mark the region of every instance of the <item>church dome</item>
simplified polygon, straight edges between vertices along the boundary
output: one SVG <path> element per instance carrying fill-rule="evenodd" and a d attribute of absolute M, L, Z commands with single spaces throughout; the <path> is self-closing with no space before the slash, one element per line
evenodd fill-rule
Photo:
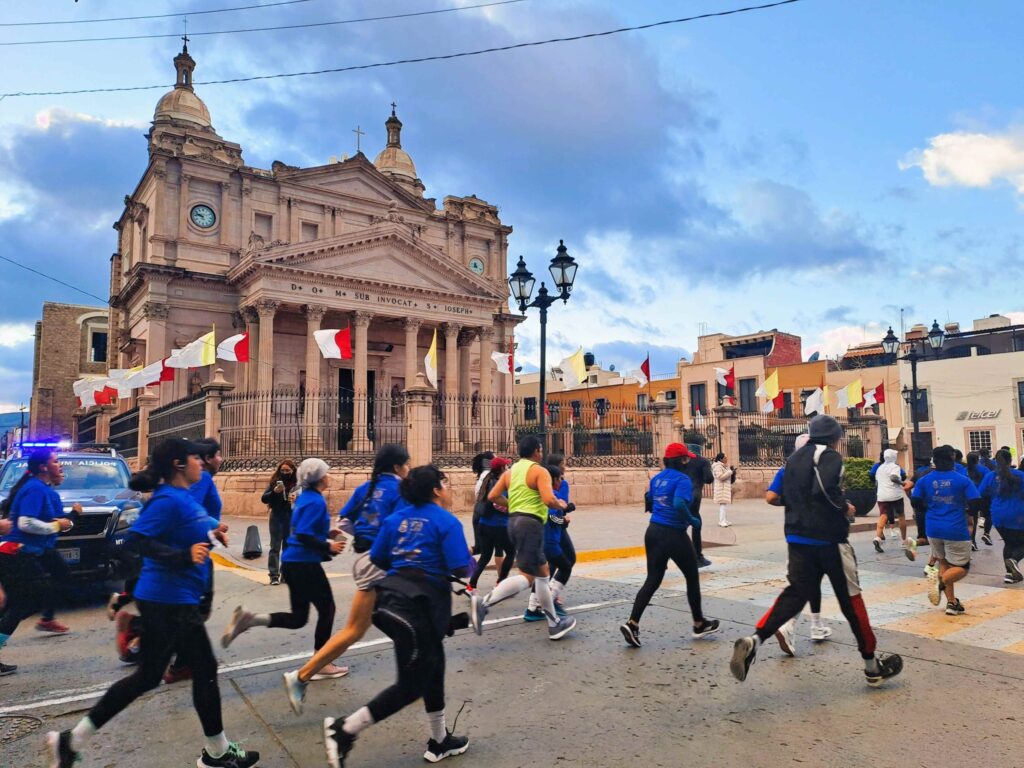
<path fill-rule="evenodd" d="M 187 37 L 182 52 L 175 57 L 174 61 L 177 77 L 174 89 L 167 93 L 159 100 L 154 113 L 154 122 L 165 120 L 176 120 L 190 123 L 206 128 L 213 128 L 209 111 L 203 101 L 193 92 L 193 73 L 196 63 L 187 51 Z"/>
<path fill-rule="evenodd" d="M 414 181 L 417 177 L 415 166 L 409 154 L 401 148 L 400 135 L 402 124 L 397 117 L 393 108 L 392 113 L 385 124 L 387 129 L 388 139 L 386 147 L 380 152 L 374 161 L 374 165 L 383 173 L 404 177 Z"/>

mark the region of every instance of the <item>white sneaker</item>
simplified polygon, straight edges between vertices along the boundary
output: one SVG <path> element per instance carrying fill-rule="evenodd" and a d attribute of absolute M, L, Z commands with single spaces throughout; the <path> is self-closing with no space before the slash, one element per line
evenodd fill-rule
<path fill-rule="evenodd" d="M 811 637 L 812 641 L 819 642 L 827 640 L 832 634 L 832 629 L 826 625 L 821 624 L 811 627 Z"/>
<path fill-rule="evenodd" d="M 941 598 L 942 588 L 938 567 L 933 566 L 929 566 L 928 575 L 928 598 L 930 603 L 934 606 L 938 606 Z"/>
<path fill-rule="evenodd" d="M 333 679 L 337 679 L 346 676 L 349 672 L 348 666 L 337 666 L 332 663 L 325 666 L 318 672 L 310 677 L 310 681 L 319 681 Z"/>
<path fill-rule="evenodd" d="M 296 715 L 301 715 L 303 711 L 306 692 L 307 684 L 300 681 L 297 670 L 295 671 L 287 672 L 283 674 L 284 685 L 289 702 L 292 709 Z"/>
<path fill-rule="evenodd" d="M 891 540 L 896 541 L 900 540 L 900 536 L 897 530 L 893 529 L 891 532 L 891 537 L 890 535 Z"/>
<path fill-rule="evenodd" d="M 884 553 L 883 544 L 885 540 L 876 536 L 873 539 L 873 544 L 875 549 L 877 553 Z"/>
<path fill-rule="evenodd" d="M 727 521 L 723 521 L 719 523 L 719 526 L 725 528 L 729 527 L 732 525 Z"/>
<path fill-rule="evenodd" d="M 774 635 L 784 653 L 792 657 L 796 655 L 796 648 L 794 627 L 796 619 L 794 618 L 782 625 Z"/>
<path fill-rule="evenodd" d="M 917 544 L 916 539 L 907 537 L 909 538 L 900 543 L 908 560 L 912 561 L 916 560 L 917 552 Z"/>
<path fill-rule="evenodd" d="M 242 606 L 237 606 L 234 610 L 231 618 L 221 638 L 221 644 L 223 648 L 227 649 L 236 637 L 249 629 L 253 624 L 254 614 L 245 610 Z"/>

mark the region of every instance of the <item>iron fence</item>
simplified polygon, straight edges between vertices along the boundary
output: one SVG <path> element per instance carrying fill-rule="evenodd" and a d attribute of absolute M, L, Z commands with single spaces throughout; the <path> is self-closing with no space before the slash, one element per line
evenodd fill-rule
<path fill-rule="evenodd" d="M 481 451 L 490 450 L 499 455 L 514 456 L 517 438 L 516 424 L 522 413 L 522 401 L 498 397 L 481 398 L 478 394 L 462 395 L 439 393 L 434 396 L 431 412 L 431 427 L 433 460 L 436 465 L 447 467 L 469 465 L 472 456 Z"/>
<path fill-rule="evenodd" d="M 132 409 L 111 419 L 110 426 L 109 442 L 117 447 L 118 453 L 127 458 L 138 457 L 139 410 L 137 406 Z"/>
<path fill-rule="evenodd" d="M 96 442 L 96 427 L 98 412 L 93 412 L 80 417 L 77 424 L 77 438 L 76 442 L 80 444 L 92 444 Z"/>
<path fill-rule="evenodd" d="M 195 395 L 180 399 L 169 404 L 153 410 L 149 417 L 149 445 L 154 446 L 164 439 L 172 437 L 177 437 L 193 440 L 205 438 L 205 428 L 206 394 L 201 392 Z"/>
<path fill-rule="evenodd" d="M 740 463 L 749 466 L 781 466 L 794 450 L 797 437 L 808 429 L 808 418 L 784 418 L 768 414 L 740 413 L 738 426 L 739 458 Z M 840 442 L 839 451 L 845 457 L 863 458 L 867 429 L 855 419 L 837 418 L 844 429 L 844 435 Z M 882 421 L 882 433 L 885 434 L 886 424 Z"/>

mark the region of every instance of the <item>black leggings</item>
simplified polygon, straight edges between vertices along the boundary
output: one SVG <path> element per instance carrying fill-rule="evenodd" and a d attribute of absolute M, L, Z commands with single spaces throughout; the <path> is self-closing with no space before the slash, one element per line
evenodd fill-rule
<path fill-rule="evenodd" d="M 550 576 L 551 581 L 557 581 L 565 585 L 568 583 L 572 573 L 574 561 L 569 558 L 564 548 L 564 540 L 562 553 L 554 557 L 548 556 L 548 560 Z"/>
<path fill-rule="evenodd" d="M 132 674 L 112 685 L 89 712 L 89 719 L 99 729 L 144 693 L 158 686 L 172 656 L 176 652 L 183 658 L 187 658 L 192 671 L 192 685 L 193 703 L 206 737 L 215 736 L 223 731 L 219 690 L 217 678 L 217 665 L 198 605 L 177 605 L 137 600 L 141 625 L 140 664 Z"/>
<path fill-rule="evenodd" d="M 574 544 L 569 534 L 568 525 L 562 528 L 561 543 L 561 547 L 563 552 L 573 566 L 577 561 L 577 556 Z"/>
<path fill-rule="evenodd" d="M 470 581 L 470 586 L 476 588 L 479 579 L 484 569 L 489 563 L 493 555 L 501 549 L 505 554 L 498 576 L 499 581 L 508 577 L 515 560 L 515 549 L 509 536 L 507 526 L 495 526 L 480 524 L 476 538 L 479 558 L 476 570 Z"/>
<path fill-rule="evenodd" d="M 379 694 L 367 705 L 375 723 L 382 721 L 422 697 L 426 713 L 439 712 L 445 708 L 445 659 L 442 638 L 433 625 L 427 608 L 422 600 L 412 600 L 392 592 L 380 592 L 372 623 L 393 640 L 398 676 L 397 681 Z"/>
<path fill-rule="evenodd" d="M 692 544 L 697 560 L 703 559 L 702 542 L 702 526 L 691 526 Z M 694 497 L 691 503 L 690 510 L 691 514 L 701 522 L 700 508 L 702 499 L 701 492 L 694 492 Z"/>
<path fill-rule="evenodd" d="M 0 634 L 11 636 L 23 620 L 53 604 L 53 583 L 43 565 L 41 557 L 28 554 L 5 555 L 0 553 L 0 580 L 7 593 L 7 603 L 0 616 Z"/>
<path fill-rule="evenodd" d="M 1024 558 L 1024 530 L 1008 528 L 1004 526 L 1000 526 L 996 528 L 1004 541 L 1003 548 L 1003 556 L 1004 560 L 1009 559 L 1017 562 Z"/>
<path fill-rule="evenodd" d="M 291 608 L 291 613 L 276 612 L 270 615 L 270 627 L 277 628 L 299 629 L 307 624 L 311 604 L 316 608 L 318 616 L 314 637 L 314 647 L 317 651 L 325 644 L 332 634 L 336 608 L 332 591 L 325 573 L 320 563 L 296 562 L 284 562 L 281 566 L 282 574 L 289 589 Z"/>
<path fill-rule="evenodd" d="M 704 617 L 702 612 L 699 576 L 694 548 L 685 531 L 655 523 L 650 523 L 645 534 L 645 545 L 647 561 L 647 578 L 636 596 L 630 619 L 633 623 L 639 623 L 643 613 L 655 593 L 662 583 L 669 561 L 673 561 L 685 576 L 687 597 L 695 625 L 703 623 Z"/>

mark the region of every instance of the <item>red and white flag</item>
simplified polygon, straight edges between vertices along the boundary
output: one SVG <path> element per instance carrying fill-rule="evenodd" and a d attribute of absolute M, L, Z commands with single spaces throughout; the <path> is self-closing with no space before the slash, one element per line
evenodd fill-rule
<path fill-rule="evenodd" d="M 351 331 L 349 326 L 343 329 L 327 329 L 314 332 L 314 338 L 325 359 L 349 359 L 353 357 L 351 345 Z"/>
<path fill-rule="evenodd" d="M 650 359 L 649 354 L 645 360 L 641 365 L 639 371 L 634 372 L 635 377 L 638 379 L 640 389 L 644 388 L 649 382 L 651 378 L 650 369 Z"/>
<path fill-rule="evenodd" d="M 885 404 L 884 382 L 882 382 L 871 390 L 864 390 L 862 408 L 866 408 L 878 404 Z"/>
<path fill-rule="evenodd" d="M 128 377 L 127 382 L 132 389 L 143 388 L 149 386 L 154 386 L 166 381 L 173 381 L 174 377 L 174 369 L 167 366 L 165 360 L 159 360 L 131 373 Z"/>
<path fill-rule="evenodd" d="M 730 390 L 735 390 L 735 367 L 733 366 L 728 370 L 721 368 L 715 367 L 716 379 L 718 384 Z"/>
<path fill-rule="evenodd" d="M 250 358 L 249 353 L 249 335 L 247 332 L 234 335 L 220 342 L 217 346 L 216 353 L 216 357 L 222 360 L 238 362 L 249 362 Z"/>
<path fill-rule="evenodd" d="M 512 362 L 512 355 L 507 353 L 498 351 L 499 352 L 492 352 L 491 357 L 496 366 L 498 371 L 503 374 L 510 375 L 513 373 Z"/>

